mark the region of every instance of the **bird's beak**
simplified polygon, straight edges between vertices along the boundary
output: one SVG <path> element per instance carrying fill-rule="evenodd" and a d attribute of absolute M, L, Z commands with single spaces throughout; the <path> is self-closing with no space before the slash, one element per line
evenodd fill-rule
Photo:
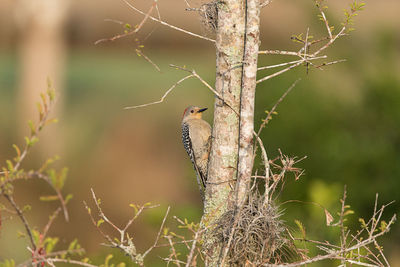
<path fill-rule="evenodd" d="M 201 108 L 203 109 L 199 109 L 198 112 L 199 113 L 206 111 L 208 108 Z"/>

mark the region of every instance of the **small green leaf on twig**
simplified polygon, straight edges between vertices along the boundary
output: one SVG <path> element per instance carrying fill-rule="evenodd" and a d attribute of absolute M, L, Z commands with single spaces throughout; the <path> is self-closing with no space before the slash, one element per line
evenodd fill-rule
<path fill-rule="evenodd" d="M 14 144 L 13 143 L 13 147 L 15 150 L 17 155 L 16 160 L 17 161 L 19 161 L 21 154 L 21 152 L 18 146 Z"/>
<path fill-rule="evenodd" d="M 382 219 L 381 224 L 379 228 L 383 233 L 387 228 L 387 223 L 383 220 Z"/>
<path fill-rule="evenodd" d="M 306 237 L 306 231 L 304 226 L 301 221 L 297 220 L 295 220 L 295 222 L 299 229 L 302 235 L 302 238 L 305 239 Z"/>
<path fill-rule="evenodd" d="M 44 202 L 54 201 L 58 200 L 58 196 L 56 195 L 50 195 L 48 196 L 40 196 L 40 201 L 46 201 Z"/>
<path fill-rule="evenodd" d="M 103 222 L 104 224 L 104 220 L 103 219 L 99 219 L 97 222 L 97 227 L 99 227 Z"/>
<path fill-rule="evenodd" d="M 73 194 L 68 194 L 65 198 L 65 204 L 66 204 L 73 198 Z"/>

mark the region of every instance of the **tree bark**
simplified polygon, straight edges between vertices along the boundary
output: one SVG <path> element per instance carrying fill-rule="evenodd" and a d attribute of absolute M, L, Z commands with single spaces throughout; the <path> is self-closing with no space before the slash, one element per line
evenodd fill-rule
<path fill-rule="evenodd" d="M 253 165 L 253 149 L 252 145 L 254 125 L 254 105 L 259 37 L 259 0 L 227 0 L 218 4 L 218 24 L 216 36 L 216 90 L 223 99 L 216 98 L 214 109 L 214 117 L 211 152 L 208 170 L 208 176 L 205 199 L 204 214 L 202 221 L 203 225 L 212 228 L 226 211 L 235 207 L 238 203 L 243 202 L 250 179 Z M 222 266 L 220 261 L 225 244 L 213 237 L 212 230 L 208 230 L 203 238 L 205 247 L 209 257 L 206 261 L 206 266 Z M 224 260 L 223 266 L 228 266 L 228 261 Z M 240 181 L 235 188 L 237 177 Z"/>
<path fill-rule="evenodd" d="M 222 96 L 224 100 L 216 98 L 214 108 L 214 117 L 211 152 L 208 170 L 208 177 L 205 197 L 204 214 L 202 221 L 205 226 L 213 226 L 227 210 L 232 203 L 232 185 L 237 173 L 238 151 L 239 122 L 240 94 L 242 82 L 242 68 L 245 21 L 245 14 L 243 0 L 228 0 L 218 4 L 218 25 L 216 35 L 216 83 L 215 87 L 220 96 Z M 216 240 L 212 235 L 212 230 L 208 230 L 203 238 L 205 247 L 209 257 L 206 261 L 206 266 L 218 266 L 218 258 L 222 251 L 223 245 Z"/>
<path fill-rule="evenodd" d="M 236 203 L 240 207 L 245 202 L 250 183 L 254 159 L 253 151 L 254 123 L 254 109 L 256 82 L 257 65 L 259 46 L 260 6 L 260 0 L 246 0 L 246 20 L 245 37 L 243 66 L 242 85 L 240 109 L 239 147 L 238 176 L 236 187 L 237 199 Z"/>

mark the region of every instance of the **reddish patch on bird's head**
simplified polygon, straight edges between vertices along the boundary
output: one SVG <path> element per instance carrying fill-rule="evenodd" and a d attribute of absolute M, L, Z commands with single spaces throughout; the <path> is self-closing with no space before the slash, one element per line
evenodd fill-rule
<path fill-rule="evenodd" d="M 182 118 L 183 117 L 184 117 L 186 112 L 189 108 L 188 106 L 184 111 Z"/>

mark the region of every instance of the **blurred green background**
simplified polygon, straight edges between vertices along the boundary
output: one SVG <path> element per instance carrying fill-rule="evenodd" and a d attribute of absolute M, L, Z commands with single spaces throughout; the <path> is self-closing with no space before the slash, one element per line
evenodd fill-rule
<path fill-rule="evenodd" d="M 99 259 L 111 250 L 99 245 L 103 240 L 91 223 L 81 201 L 90 201 L 90 187 L 102 200 L 104 211 L 120 225 L 129 219 L 132 212 L 129 203 L 158 203 L 162 206 L 145 214 L 131 229 L 139 250 L 152 244 L 167 206 L 172 206 L 171 214 L 194 221 L 200 220 L 202 207 L 192 167 L 181 144 L 180 121 L 184 108 L 191 104 L 211 108 L 204 118 L 212 123 L 213 95 L 196 80 L 188 80 L 174 89 L 162 104 L 135 110 L 123 110 L 124 107 L 158 100 L 170 86 L 187 74 L 171 68 L 168 64 L 183 65 L 192 68 L 212 85 L 215 79 L 215 51 L 211 43 L 193 38 L 151 22 L 147 23 L 137 36 L 130 36 L 117 41 L 93 45 L 96 40 L 123 32 L 123 26 L 103 19 L 112 19 L 135 25 L 143 18 L 120 1 L 74 1 L 60 0 L 52 8 L 30 8 L 25 1 L 6 0 L 0 3 L 0 86 L 0 163 L 13 156 L 12 144 L 23 144 L 23 135 L 28 133 L 27 119 L 36 119 L 34 108 L 39 92 L 45 89 L 47 76 L 53 80 L 59 94 L 56 115 L 60 122 L 47 128 L 39 144 L 31 152 L 25 168 L 37 166 L 45 159 L 55 154 L 62 156 L 58 164 L 70 168 L 65 191 L 75 194 L 70 206 L 71 220 L 68 224 L 60 217 L 52 234 L 61 236 L 60 247 L 77 237 L 91 258 Z M 306 171 L 298 182 L 290 176 L 278 202 L 294 199 L 318 202 L 336 215 L 345 184 L 348 191 L 348 202 L 356 212 L 350 218 L 351 227 L 357 228 L 359 216 L 368 219 L 372 212 L 376 192 L 381 204 L 396 200 L 387 210 L 385 219 L 399 211 L 400 169 L 400 22 L 398 14 L 400 3 L 396 0 L 366 1 L 366 8 L 356 19 L 356 30 L 326 51 L 330 59 L 348 59 L 343 63 L 325 67 L 323 71 L 312 69 L 307 75 L 305 68 L 300 68 L 263 83 L 257 87 L 256 126 L 292 82 L 301 77 L 301 81 L 278 108 L 278 113 L 263 132 L 262 138 L 271 159 L 278 155 L 278 149 L 291 156 L 308 156 L 298 165 Z M 319 21 L 312 1 L 279 0 L 262 10 L 261 49 L 297 50 L 298 46 L 289 39 L 292 34 L 305 33 L 308 27 L 315 38 L 326 36 L 325 28 Z M 284 220 L 294 229 L 294 219 L 302 220 L 311 238 L 334 240 L 337 232 L 325 225 L 323 210 L 314 205 L 291 203 L 282 205 Z M 51 192 L 45 185 L 32 181 L 17 183 L 17 202 L 32 203 L 33 210 L 26 216 L 41 229 L 54 208 L 53 203 L 40 203 L 37 196 Z M 24 227 L 16 219 L 4 220 L 0 234 L 0 259 L 13 258 L 19 262 L 29 257 L 25 240 L 17 238 L 17 231 Z M 196 13 L 185 11 L 185 1 L 158 1 L 162 18 L 170 23 L 198 33 L 206 34 Z M 396 224 L 389 235 L 383 238 L 385 249 L 393 266 L 400 266 L 400 229 Z M 329 21 L 338 27 L 350 0 L 327 1 Z M 259 66 L 269 65 L 296 59 L 280 56 L 260 56 Z M 144 53 L 161 68 L 161 73 L 135 52 L 136 38 L 142 41 Z M 136 5 L 146 11 L 149 7 L 149 2 L 139 1 Z M 161 261 L 155 256 L 149 266 L 159 265 Z M 177 222 L 168 219 L 168 225 L 174 229 Z M 198 6 L 201 1 L 192 1 L 192 6 Z M 259 77 L 269 72 L 261 71 Z M 46 17 L 43 12 L 53 14 Z"/>

